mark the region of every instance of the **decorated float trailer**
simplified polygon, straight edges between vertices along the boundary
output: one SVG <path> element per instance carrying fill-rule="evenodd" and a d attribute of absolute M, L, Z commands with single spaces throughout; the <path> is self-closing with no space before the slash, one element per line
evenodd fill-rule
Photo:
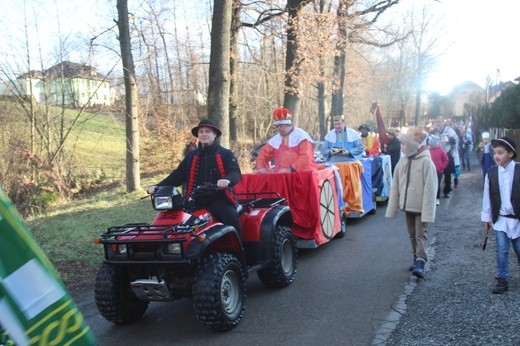
<path fill-rule="evenodd" d="M 297 239 L 297 248 L 315 248 L 335 238 L 343 238 L 347 232 L 347 218 L 360 218 L 368 214 L 375 214 L 377 207 L 377 203 L 382 203 L 388 199 L 392 179 L 389 155 L 365 158 L 360 161 L 334 163 L 334 168 L 330 163 L 324 164 L 320 149 L 322 142 L 314 141 L 314 149 L 316 162 L 320 164 L 320 169 L 313 171 L 271 174 L 242 174 L 242 180 L 234 187 L 239 199 L 246 200 L 252 198 L 248 193 L 261 193 L 267 191 L 275 191 L 286 200 L 292 211 L 294 222 L 291 228 Z M 251 161 L 255 160 L 263 144 L 253 149 Z"/>
<path fill-rule="evenodd" d="M 275 191 L 285 199 L 291 210 L 293 217 L 292 232 L 297 238 L 297 248 L 315 248 L 335 238 L 342 238 L 346 233 L 346 219 L 340 204 L 334 169 L 330 167 L 325 167 L 317 170 L 288 173 L 266 174 L 243 174 L 241 181 L 234 187 L 239 200 L 247 200 L 252 198 L 254 193 L 261 193 L 267 191 Z"/>
<path fill-rule="evenodd" d="M 386 155 L 369 157 L 357 161 L 336 163 L 333 163 L 338 169 L 342 184 L 343 190 L 343 199 L 346 204 L 344 211 L 347 218 L 359 218 L 369 214 L 375 214 L 377 209 L 377 205 L 383 203 L 388 200 L 389 193 L 391 188 L 392 180 L 391 165 L 390 156 Z"/>

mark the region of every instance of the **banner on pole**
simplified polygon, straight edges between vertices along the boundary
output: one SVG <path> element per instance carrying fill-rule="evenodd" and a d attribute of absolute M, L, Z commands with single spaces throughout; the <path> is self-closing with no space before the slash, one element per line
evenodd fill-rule
<path fill-rule="evenodd" d="M 66 290 L 54 267 L 45 254 L 35 241 L 27 226 L 6 195 L 0 187 L 0 330 L 5 329 L 0 334 L 9 339 L 16 345 L 20 346 L 31 345 L 95 345 L 95 339 L 79 310 Z"/>

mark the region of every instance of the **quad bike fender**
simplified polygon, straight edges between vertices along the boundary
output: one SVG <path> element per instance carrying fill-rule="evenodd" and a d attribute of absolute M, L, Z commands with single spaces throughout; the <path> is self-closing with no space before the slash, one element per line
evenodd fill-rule
<path fill-rule="evenodd" d="M 289 206 L 285 205 L 280 205 L 282 206 L 277 206 L 268 211 L 264 217 L 262 221 L 261 228 L 261 234 L 263 235 L 269 233 L 269 240 L 271 231 L 275 229 L 278 224 L 290 227 L 293 223 L 293 218 Z"/>
<path fill-rule="evenodd" d="M 199 234 L 196 239 L 191 242 L 185 252 L 187 258 L 192 259 L 199 258 L 211 253 L 231 253 L 244 263 L 243 253 L 244 251 L 238 234 L 234 227 L 227 225 L 217 224 L 210 228 Z"/>
<path fill-rule="evenodd" d="M 247 257 L 248 263 L 257 263 L 270 262 L 272 255 L 271 253 L 272 247 L 271 243 L 274 231 L 278 225 L 288 226 L 288 227 L 292 226 L 293 218 L 289 206 L 284 205 L 274 207 L 267 212 L 263 218 L 259 229 L 259 233 L 257 237 L 257 241 L 247 242 L 245 246 L 247 247 Z"/>

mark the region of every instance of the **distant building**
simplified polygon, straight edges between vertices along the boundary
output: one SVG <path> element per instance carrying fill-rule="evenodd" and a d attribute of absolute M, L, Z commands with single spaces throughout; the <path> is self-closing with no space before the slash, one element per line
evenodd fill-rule
<path fill-rule="evenodd" d="M 14 81 L 10 81 L 3 86 L 2 95 L 14 95 L 20 97 L 28 97 L 32 96 L 35 101 L 39 103 L 47 102 L 49 104 L 70 107 L 77 107 L 103 105 L 108 106 L 112 104 L 111 92 L 109 79 L 98 73 L 96 68 L 88 65 L 65 61 L 46 70 L 42 71 L 31 71 L 21 75 Z"/>
<path fill-rule="evenodd" d="M 495 85 L 492 85 L 488 86 L 488 92 L 487 99 L 488 103 L 492 103 L 498 98 L 499 98 L 503 91 L 511 87 L 516 85 L 516 84 L 510 81 L 506 81 L 508 82 L 501 82 Z"/>
<path fill-rule="evenodd" d="M 471 81 L 466 81 L 453 88 L 453 89 L 448 96 L 450 103 L 449 105 L 451 109 L 447 109 L 450 118 L 467 116 L 469 114 L 465 114 L 465 104 L 474 104 L 481 103 L 485 101 L 485 89 L 481 87 L 475 83 Z"/>

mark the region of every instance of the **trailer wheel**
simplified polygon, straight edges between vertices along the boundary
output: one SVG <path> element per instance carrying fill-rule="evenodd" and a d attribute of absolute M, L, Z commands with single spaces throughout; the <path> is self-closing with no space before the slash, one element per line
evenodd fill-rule
<path fill-rule="evenodd" d="M 342 215 L 341 220 L 341 225 L 340 232 L 338 232 L 335 236 L 336 239 L 344 238 L 347 232 L 347 217 Z"/>
<path fill-rule="evenodd" d="M 336 202 L 334 198 L 334 194 L 332 186 L 329 180 L 325 180 L 320 190 L 320 220 L 322 231 L 324 235 L 327 239 L 332 239 L 333 235 L 336 216 L 335 213 Z"/>

